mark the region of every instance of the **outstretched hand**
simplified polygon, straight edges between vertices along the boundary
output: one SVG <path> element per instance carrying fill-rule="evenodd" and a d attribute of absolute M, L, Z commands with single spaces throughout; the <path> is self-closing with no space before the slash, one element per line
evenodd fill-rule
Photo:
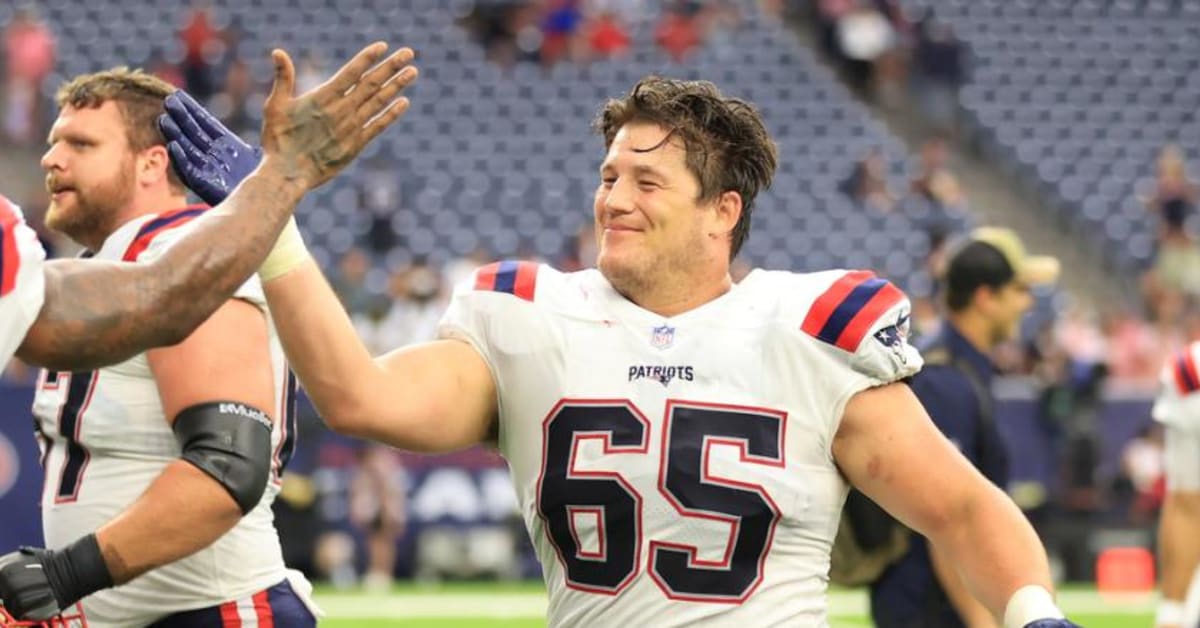
<path fill-rule="evenodd" d="M 417 67 L 409 65 L 416 55 L 410 48 L 401 48 L 376 65 L 387 49 L 386 43 L 376 42 L 364 48 L 324 83 L 300 96 L 295 96 L 295 69 L 290 57 L 282 50 L 274 50 L 275 77 L 272 89 L 264 105 L 262 145 L 266 161 L 277 160 L 284 173 L 300 180 L 309 188 L 317 187 L 335 176 L 372 140 L 408 110 L 409 100 L 399 95 L 418 75 Z"/>
<path fill-rule="evenodd" d="M 166 97 L 166 114 L 160 117 L 159 126 L 168 141 L 168 149 L 175 169 L 186 185 L 212 206 L 219 203 L 264 160 L 268 167 L 312 190 L 335 176 L 360 153 L 365 146 L 407 111 L 409 100 L 398 95 L 417 78 L 418 70 L 410 65 L 415 53 L 404 47 L 377 64 L 388 47 L 381 41 L 363 48 L 328 81 L 300 96 L 295 95 L 295 68 L 288 54 L 274 49 L 275 77 L 271 92 L 265 102 L 261 149 L 249 146 L 182 90 Z"/>

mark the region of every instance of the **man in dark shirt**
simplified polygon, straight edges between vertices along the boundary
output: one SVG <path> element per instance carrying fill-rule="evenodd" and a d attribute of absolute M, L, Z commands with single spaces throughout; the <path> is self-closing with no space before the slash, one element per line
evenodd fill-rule
<path fill-rule="evenodd" d="M 996 369 L 987 355 L 995 346 L 1017 335 L 1022 317 L 1033 303 L 1030 286 L 1056 280 L 1060 266 L 1055 258 L 1028 256 L 1016 234 L 1008 229 L 987 227 L 978 229 L 951 254 L 941 280 L 947 313 L 939 332 L 919 345 L 927 364 L 909 383 L 937 426 L 983 474 L 1002 489 L 1007 483 L 1007 457 L 994 424 L 990 384 Z M 972 598 L 955 569 L 922 537 L 913 533 L 907 553 L 887 569 L 871 587 L 872 616 L 878 628 L 954 628 L 998 625 L 981 604 Z"/>

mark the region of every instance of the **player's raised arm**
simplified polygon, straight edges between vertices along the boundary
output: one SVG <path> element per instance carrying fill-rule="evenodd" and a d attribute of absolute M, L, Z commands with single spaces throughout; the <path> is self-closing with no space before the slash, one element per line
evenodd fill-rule
<path fill-rule="evenodd" d="M 958 569 L 971 591 L 1005 627 L 1023 627 L 1037 619 L 1062 618 L 1049 592 L 1053 589 L 1047 559 L 1039 539 L 1020 511 L 1007 496 L 983 477 L 932 424 L 920 403 L 905 384 L 895 383 L 858 392 L 848 403 L 832 449 L 842 474 L 856 487 L 914 530 L 926 536 Z M 1046 625 L 1069 626 L 1065 621 Z"/>
<path fill-rule="evenodd" d="M 260 273 L 276 327 L 290 364 L 326 423 L 334 430 L 356 436 L 374 439 L 401 448 L 425 452 L 453 450 L 476 443 L 488 437 L 496 415 L 496 393 L 491 374 L 482 356 L 468 343 L 458 340 L 443 340 L 402 349 L 374 359 L 356 334 L 348 316 L 315 263 L 309 258 L 297 231 L 286 231 L 280 245 L 291 251 L 285 260 Z M 368 91 L 352 90 L 354 83 L 342 72 L 321 86 L 343 95 L 350 104 L 345 115 L 357 117 L 359 126 L 363 123 L 362 110 L 380 107 L 381 100 Z M 371 86 L 406 84 L 416 77 L 415 67 L 395 78 L 395 64 L 406 65 L 412 58 L 411 51 L 403 49 L 361 77 L 361 82 Z M 186 150 L 180 158 L 194 163 L 224 163 L 230 160 L 224 152 L 212 146 Z M 179 129 L 191 128 L 208 113 L 199 108 L 167 111 Z M 213 133 L 228 143 L 240 142 L 233 133 L 213 120 Z M 394 113 L 391 109 L 356 133 L 377 134 L 384 116 Z M 185 169 L 180 171 L 189 187 L 206 182 L 195 182 Z"/>
<path fill-rule="evenodd" d="M 377 42 L 363 49 L 328 83 L 298 97 L 294 96 L 294 67 L 286 52 L 275 50 L 275 84 L 264 106 L 263 157 L 210 134 L 212 119 L 197 115 L 191 127 L 167 129 L 170 151 L 191 187 L 207 202 L 218 205 L 198 221 L 195 231 L 151 264 L 121 264 L 56 260 L 46 264 L 45 303 L 17 354 L 25 360 L 59 370 L 89 368 L 118 362 L 151 347 L 178 343 L 211 314 L 265 259 L 303 194 L 335 176 L 376 136 L 407 109 L 407 100 L 396 96 L 416 75 L 410 49 L 396 53 L 366 76 L 387 48 Z M 294 254 L 291 240 L 283 239 L 265 265 Z M 168 98 L 168 109 L 183 110 L 195 104 L 179 93 Z M 222 162 L 194 158 L 207 150 L 221 151 Z M 180 160 L 190 150 L 192 159 Z"/>

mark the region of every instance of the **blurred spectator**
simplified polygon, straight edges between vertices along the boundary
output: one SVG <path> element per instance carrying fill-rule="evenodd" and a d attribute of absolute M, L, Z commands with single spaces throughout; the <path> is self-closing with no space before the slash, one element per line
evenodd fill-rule
<path fill-rule="evenodd" d="M 375 348 L 381 351 L 435 338 L 438 324 L 445 307 L 439 298 L 442 290 L 441 274 L 422 260 L 417 260 L 412 266 L 399 270 L 393 275 L 391 290 L 393 300 L 390 308 L 378 324 L 374 340 Z"/>
<path fill-rule="evenodd" d="M 184 49 L 183 72 L 186 88 L 192 95 L 203 102 L 208 100 L 214 94 L 216 85 L 210 58 L 214 52 L 213 47 L 222 44 L 220 31 L 213 25 L 208 6 L 197 5 L 191 11 L 179 34 Z"/>
<path fill-rule="evenodd" d="M 161 49 L 156 49 L 150 55 L 145 65 L 147 72 L 162 79 L 167 82 L 176 87 L 182 89 L 186 88 L 184 76 L 178 65 L 167 60 Z"/>
<path fill-rule="evenodd" d="M 336 274 L 332 274 L 330 283 L 345 309 L 353 316 L 379 317 L 387 307 L 386 299 L 369 289 L 366 279 L 371 267 L 371 260 L 361 248 L 351 248 L 340 260 Z"/>
<path fill-rule="evenodd" d="M 581 56 L 576 48 L 576 36 L 580 31 L 583 18 L 578 0 L 550 0 L 541 23 L 542 38 L 540 53 L 541 61 L 544 65 L 551 66 L 563 59 L 578 60 Z"/>
<path fill-rule="evenodd" d="M 1132 492 L 1132 501 L 1129 505 L 1129 515 L 1131 523 L 1140 524 L 1150 523 L 1154 521 L 1165 497 L 1165 467 L 1163 427 L 1160 423 L 1151 422 L 1134 438 L 1127 443 L 1121 453 L 1120 468 L 1120 480 L 1127 483 Z"/>
<path fill-rule="evenodd" d="M 913 54 L 914 76 L 913 85 L 919 106 L 926 117 L 944 133 L 955 133 L 957 128 L 958 91 L 964 80 L 963 48 L 948 24 L 930 18 L 922 21 L 918 29 L 915 49 Z"/>
<path fill-rule="evenodd" d="M 966 197 L 957 179 L 946 165 L 948 153 L 947 141 L 940 136 L 925 140 L 920 149 L 920 162 L 918 174 L 911 182 L 911 192 L 939 208 L 949 210 L 958 210 L 965 209 Z"/>
<path fill-rule="evenodd" d="M 658 45 L 662 48 L 677 62 L 683 62 L 691 51 L 701 43 L 700 34 L 693 19 L 683 8 L 676 8 L 665 11 L 656 28 L 655 39 Z"/>
<path fill-rule="evenodd" d="M 302 56 L 297 69 L 296 88 L 297 93 L 304 93 L 317 87 L 326 80 L 325 64 L 318 49 L 312 48 L 305 51 Z"/>
<path fill-rule="evenodd" d="M 350 518 L 352 523 L 366 533 L 368 562 L 363 582 L 368 591 L 383 592 L 390 590 L 395 567 L 397 539 L 403 534 L 406 521 L 407 482 L 404 478 L 404 470 L 393 450 L 385 446 L 373 443 L 364 445 L 356 472 L 350 486 Z"/>
<path fill-rule="evenodd" d="M 1168 145 L 1163 148 L 1157 163 L 1157 172 L 1153 196 L 1145 201 L 1149 209 L 1158 214 L 1160 221 L 1158 250 L 1154 265 L 1142 282 L 1149 307 L 1154 312 L 1164 307 L 1166 301 L 1175 293 L 1191 298 L 1200 297 L 1200 249 L 1188 228 L 1189 217 L 1193 214 L 1197 198 L 1197 187 L 1190 179 L 1183 153 L 1177 145 Z"/>
<path fill-rule="evenodd" d="M 228 66 L 222 91 L 213 97 L 209 109 L 231 128 L 243 136 L 249 131 L 257 131 L 257 123 L 251 112 L 252 108 L 250 101 L 256 90 L 248 65 L 241 58 L 235 58 Z"/>
<path fill-rule="evenodd" d="M 1160 236 L 1164 245 L 1191 243 L 1192 239 L 1186 228 L 1187 219 L 1193 214 L 1197 198 L 1197 188 L 1187 171 L 1187 166 L 1183 152 L 1178 145 L 1170 144 L 1163 148 L 1158 159 L 1154 195 L 1146 201 L 1149 209 L 1159 215 L 1161 221 Z"/>
<path fill-rule="evenodd" d="M 41 118 L 40 96 L 42 84 L 54 67 L 56 54 L 56 45 L 54 36 L 47 25 L 41 21 L 30 6 L 17 9 L 4 33 L 4 48 L 7 76 L 4 128 L 5 133 L 12 142 L 22 145 L 30 145 L 40 139 L 43 122 Z"/>
<path fill-rule="evenodd" d="M 857 163 L 849 178 L 843 182 L 842 190 L 860 204 L 875 210 L 886 213 L 895 206 L 897 199 L 888 189 L 887 174 L 887 164 L 880 148 L 874 147 L 861 161 Z"/>
<path fill-rule="evenodd" d="M 604 58 L 616 57 L 625 55 L 630 47 L 630 39 L 624 26 L 616 14 L 609 12 L 602 12 L 588 26 L 588 40 L 591 51 L 597 56 Z"/>

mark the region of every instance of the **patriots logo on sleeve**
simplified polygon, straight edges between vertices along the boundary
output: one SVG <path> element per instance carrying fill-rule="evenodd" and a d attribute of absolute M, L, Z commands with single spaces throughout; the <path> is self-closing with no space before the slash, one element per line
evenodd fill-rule
<path fill-rule="evenodd" d="M 879 278 L 869 271 L 852 271 L 840 278 L 814 301 L 801 327 L 804 332 L 822 341 L 851 353 L 856 352 L 860 344 L 881 316 L 904 299 L 904 294 L 890 282 Z M 907 334 L 907 316 L 894 326 L 879 331 L 883 338 L 877 333 L 876 338 L 893 349 L 903 349 L 903 340 Z"/>
<path fill-rule="evenodd" d="M 903 314 L 899 318 L 896 324 L 882 328 L 874 334 L 875 339 L 883 345 L 891 350 L 900 360 L 902 364 L 907 363 L 907 356 L 905 355 L 904 346 L 907 340 L 909 333 L 909 324 L 910 318 L 908 314 Z"/>

